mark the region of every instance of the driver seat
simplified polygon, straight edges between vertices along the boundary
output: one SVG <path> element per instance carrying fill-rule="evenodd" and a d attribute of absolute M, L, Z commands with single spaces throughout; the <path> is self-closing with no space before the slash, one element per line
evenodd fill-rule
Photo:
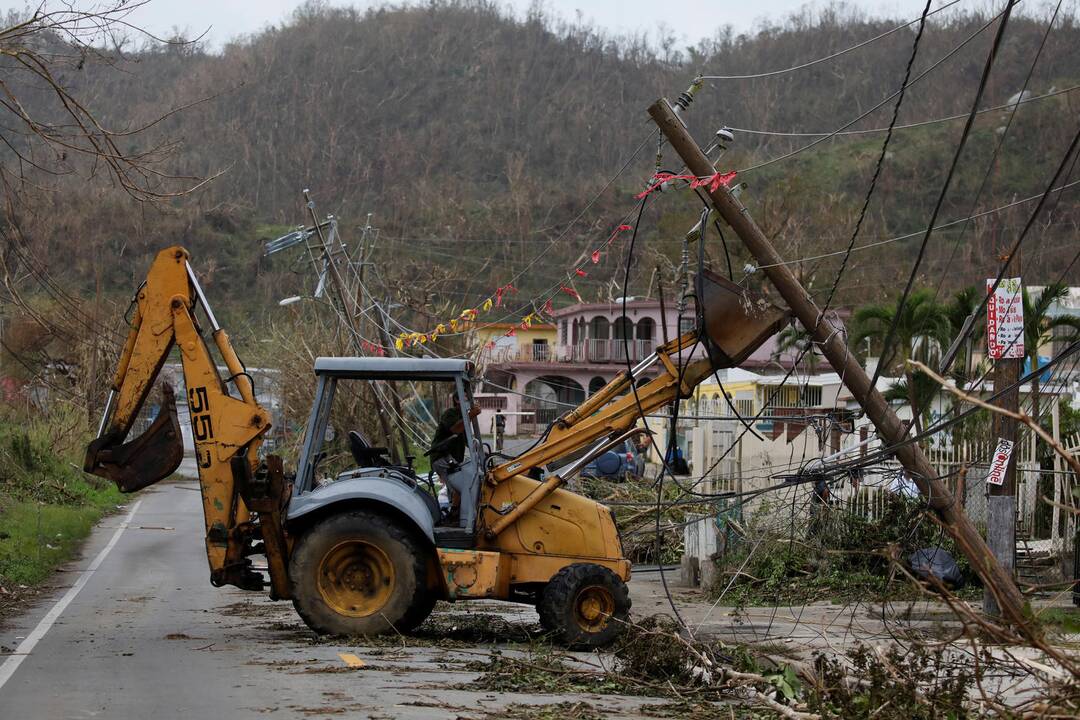
<path fill-rule="evenodd" d="M 348 434 L 349 449 L 354 459 L 360 467 L 388 467 L 392 464 L 387 456 L 389 450 L 384 447 L 373 447 L 367 438 L 357 430 L 350 430 Z"/>

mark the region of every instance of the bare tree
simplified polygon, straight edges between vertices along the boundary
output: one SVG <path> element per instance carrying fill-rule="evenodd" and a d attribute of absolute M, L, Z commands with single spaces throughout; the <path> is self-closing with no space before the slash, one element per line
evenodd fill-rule
<path fill-rule="evenodd" d="M 8 192 L 28 187 L 40 189 L 47 178 L 70 175 L 93 177 L 105 171 L 126 193 L 141 201 L 184 195 L 207 180 L 193 176 L 173 173 L 163 167 L 178 147 L 168 139 L 152 141 L 142 147 L 148 130 L 182 108 L 175 108 L 143 124 L 120 128 L 109 127 L 95 110 L 72 87 L 77 84 L 75 77 L 90 63 L 115 64 L 128 32 L 145 33 L 126 19 L 145 2 L 113 1 L 95 10 L 55 9 L 44 2 L 27 18 L 10 13 L 0 34 L 0 181 Z"/>

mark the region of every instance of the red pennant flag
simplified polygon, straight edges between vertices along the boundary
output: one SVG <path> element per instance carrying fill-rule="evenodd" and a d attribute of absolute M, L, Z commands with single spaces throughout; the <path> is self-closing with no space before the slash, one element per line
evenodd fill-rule
<path fill-rule="evenodd" d="M 736 171 L 731 171 L 727 173 L 718 173 L 714 175 L 710 184 L 709 187 L 710 192 L 714 192 L 719 189 L 720 186 L 729 187 L 731 182 L 737 175 Z"/>
<path fill-rule="evenodd" d="M 621 224 L 614 230 L 612 234 L 609 238 L 606 244 L 610 245 L 616 238 L 619 233 L 633 229 L 630 225 L 625 224 Z"/>
<path fill-rule="evenodd" d="M 543 308 L 543 312 L 549 315 L 553 315 L 553 303 L 552 299 L 548 299 L 545 304 Z"/>
<path fill-rule="evenodd" d="M 651 178 L 652 184 L 643 191 L 635 196 L 638 199 L 642 199 L 649 195 L 661 187 L 664 183 L 675 180 L 684 180 L 695 181 L 698 177 L 691 175 L 678 175 L 668 172 L 661 172 L 656 174 Z"/>
<path fill-rule="evenodd" d="M 570 296 L 580 301 L 580 297 L 576 291 L 572 288 L 565 286 L 561 286 L 560 291 L 565 293 Z"/>
<path fill-rule="evenodd" d="M 587 273 L 581 269 L 576 267 L 575 272 L 578 277 L 586 277 Z"/>
<path fill-rule="evenodd" d="M 592 263 L 597 264 L 600 260 L 600 250 L 594 250 L 591 256 Z"/>
<path fill-rule="evenodd" d="M 663 172 L 655 174 L 652 179 L 652 183 L 648 188 L 637 195 L 637 199 L 641 199 L 656 191 L 665 183 L 676 180 L 685 180 L 690 182 L 690 188 L 707 187 L 710 192 L 714 192 L 722 186 L 727 188 L 736 175 L 735 171 L 724 173 L 718 172 L 710 176 L 700 177 L 689 175 L 679 175 Z"/>
<path fill-rule="evenodd" d="M 516 335 L 516 329 L 511 327 L 505 335 L 507 337 L 517 336 Z"/>

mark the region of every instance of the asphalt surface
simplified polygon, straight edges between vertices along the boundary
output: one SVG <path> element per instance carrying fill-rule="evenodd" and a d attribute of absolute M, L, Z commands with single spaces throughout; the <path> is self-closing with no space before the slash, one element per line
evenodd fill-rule
<path fill-rule="evenodd" d="M 495 693 L 457 688 L 479 676 L 466 665 L 483 660 L 494 646 L 483 636 L 502 633 L 519 640 L 539 631 L 532 607 L 503 603 L 471 603 L 440 608 L 434 619 L 439 627 L 429 641 L 320 642 L 304 627 L 289 603 L 272 603 L 264 594 L 212 587 L 208 580 L 199 497 L 195 481 L 159 485 L 140 494 L 129 525 L 116 535 L 132 507 L 106 519 L 90 538 L 80 559 L 57 574 L 55 593 L 0 630 L 0 718 L 86 719 L 257 718 L 275 717 L 472 718 L 500 717 L 510 703 L 549 705 L 574 699 L 565 696 Z M 587 700 L 613 717 L 638 717 L 640 705 L 659 701 L 596 695 Z M 87 570 L 111 541 L 112 547 L 92 572 Z M 26 637 L 39 638 L 27 654 Z M 42 619 L 54 621 L 41 636 Z M 504 653 L 523 646 L 501 644 Z M 72 599 L 70 587 L 81 585 Z"/>
<path fill-rule="evenodd" d="M 353 642 L 317 639 L 296 616 L 290 603 L 272 603 L 265 594 L 210 586 L 203 545 L 203 525 L 197 482 L 190 480 L 153 487 L 101 524 L 89 538 L 81 558 L 62 569 L 34 607 L 0 627 L 0 719 L 187 719 L 195 717 L 260 718 L 272 717 L 459 718 L 476 720 L 523 716 L 520 705 L 547 705 L 550 718 L 564 715 L 556 703 L 587 703 L 593 713 L 612 718 L 643 717 L 645 706 L 666 704 L 664 700 L 607 695 L 489 692 L 474 685 L 491 653 L 522 654 L 540 631 L 530 606 L 484 601 L 440 606 L 416 637 Z M 635 617 L 670 612 L 669 591 L 686 623 L 698 634 L 740 643 L 760 643 L 770 654 L 806 660 L 814 651 L 839 652 L 861 642 L 873 645 L 902 641 L 909 632 L 948 635 L 953 626 L 948 610 L 933 602 L 894 606 L 814 604 L 796 607 L 738 609 L 711 605 L 700 592 L 676 587 L 670 574 L 666 592 L 656 568 L 640 567 L 630 585 Z M 576 654 L 579 661 L 611 667 L 613 658 Z"/>

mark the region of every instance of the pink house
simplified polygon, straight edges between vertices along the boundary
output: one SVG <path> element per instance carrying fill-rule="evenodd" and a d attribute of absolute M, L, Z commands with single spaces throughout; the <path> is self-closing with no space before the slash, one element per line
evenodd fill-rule
<path fill-rule="evenodd" d="M 507 434 L 526 434 L 538 431 L 554 419 L 604 386 L 618 373 L 648 357 L 658 345 L 681 334 L 678 312 L 670 303 L 662 314 L 659 300 L 630 299 L 605 303 L 581 303 L 554 311 L 555 337 L 553 348 L 546 338 L 534 337 L 510 351 L 487 354 L 484 393 L 493 396 L 488 401 L 513 414 L 507 418 Z M 743 365 L 747 367 L 777 366 L 771 360 L 775 340 L 771 339 Z M 692 306 L 682 321 L 682 332 L 695 326 Z M 686 359 L 704 357 L 704 349 L 698 346 Z M 651 378 L 659 370 L 655 367 L 647 374 Z"/>

